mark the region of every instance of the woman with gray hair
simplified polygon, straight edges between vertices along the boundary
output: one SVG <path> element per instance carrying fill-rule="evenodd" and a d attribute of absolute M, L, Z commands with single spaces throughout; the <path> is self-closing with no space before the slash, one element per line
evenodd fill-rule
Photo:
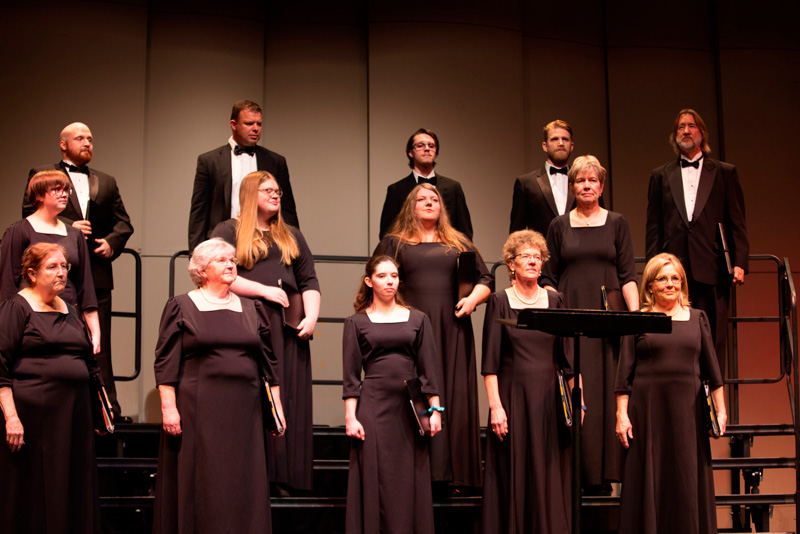
<path fill-rule="evenodd" d="M 482 370 L 490 411 L 487 429 L 482 518 L 483 534 L 568 534 L 570 530 L 571 474 L 569 430 L 558 419 L 557 372 L 562 369 L 572 385 L 572 340 L 539 331 L 513 328 L 497 320 L 517 320 L 521 310 L 531 308 L 545 309 L 565 307 L 563 294 L 544 290 L 538 282 L 542 268 L 550 256 L 544 238 L 539 232 L 525 229 L 511 233 L 503 248 L 503 259 L 513 286 L 490 295 L 484 320 Z"/>
<path fill-rule="evenodd" d="M 155 375 L 161 399 L 163 430 L 160 446 L 153 533 L 206 532 L 271 533 L 270 502 L 261 399 L 262 375 L 269 381 L 279 417 L 283 420 L 277 377 L 277 361 L 272 350 L 269 322 L 263 307 L 259 302 L 239 297 L 229 290 L 237 275 L 235 248 L 221 239 L 210 239 L 195 248 L 189 264 L 189 273 L 197 289 L 168 300 L 162 316 L 156 352 Z"/>
<path fill-rule="evenodd" d="M 567 307 L 575 309 L 605 309 L 606 301 L 610 310 L 635 311 L 639 306 L 633 248 L 627 221 L 623 215 L 602 208 L 599 204 L 607 173 L 596 157 L 588 155 L 576 158 L 568 174 L 571 191 L 576 199 L 576 208 L 552 221 L 547 234 L 547 247 L 552 258 L 543 267 L 541 284 L 547 289 L 556 289 L 565 295 Z M 614 432 L 616 421 L 616 401 L 614 391 L 614 382 L 619 352 L 619 338 L 580 338 L 584 398 L 587 408 L 582 436 L 583 477 L 584 491 L 588 494 L 610 494 L 610 483 L 620 479 L 620 465 L 622 453 Z"/>

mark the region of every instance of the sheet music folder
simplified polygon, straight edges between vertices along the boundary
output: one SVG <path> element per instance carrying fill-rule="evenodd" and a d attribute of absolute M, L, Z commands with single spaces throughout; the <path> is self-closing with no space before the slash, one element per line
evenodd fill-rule
<path fill-rule="evenodd" d="M 495 319 L 500 323 L 519 328 L 538 330 L 559 336 L 570 337 L 577 335 L 589 337 L 602 337 L 637 334 L 642 332 L 663 333 L 672 333 L 672 322 L 666 314 L 654 313 L 569 309 L 535 309 L 529 308 L 520 310 L 518 320 L 508 319 Z"/>

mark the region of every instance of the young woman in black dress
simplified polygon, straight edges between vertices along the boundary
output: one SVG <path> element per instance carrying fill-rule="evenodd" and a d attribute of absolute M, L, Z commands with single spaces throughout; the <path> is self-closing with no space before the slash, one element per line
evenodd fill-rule
<path fill-rule="evenodd" d="M 441 377 L 439 392 L 445 406 L 443 431 L 431 441 L 431 456 L 432 480 L 457 487 L 479 487 L 482 482 L 480 427 L 478 412 L 477 369 L 471 314 L 478 305 L 486 301 L 494 285 L 494 280 L 471 241 L 452 227 L 440 193 L 431 184 L 419 184 L 408 196 L 394 224 L 375 250 L 374 254 L 385 254 L 397 260 L 401 280 L 400 293 L 410 305 L 426 314 L 430 319 L 437 347 L 437 376 Z M 457 295 L 459 254 L 470 251 L 477 254 L 473 279 L 476 283 L 470 294 L 461 298 Z"/>
<path fill-rule="evenodd" d="M 347 534 L 383 533 L 434 534 L 432 495 L 427 437 L 420 436 L 409 402 L 405 381 L 417 377 L 431 407 L 430 416 L 431 437 L 441 431 L 441 416 L 434 363 L 436 352 L 429 319 L 423 313 L 404 305 L 397 292 L 399 283 L 397 263 L 389 256 L 375 256 L 368 262 L 354 306 L 356 313 L 346 320 L 343 338 L 343 372 L 346 432 L 353 438 L 350 461 L 346 518 Z"/>
<path fill-rule="evenodd" d="M 222 222 L 212 231 L 212 236 L 221 237 L 236 247 L 236 255 L 239 261 L 239 275 L 230 288 L 235 294 L 260 300 L 269 316 L 274 351 L 278 359 L 283 404 L 287 418 L 284 436 L 268 436 L 268 449 L 270 481 L 296 489 L 311 490 L 313 481 L 313 414 L 310 340 L 319 314 L 321 297 L 312 254 L 300 230 L 285 223 L 281 213 L 281 191 L 274 177 L 265 170 L 248 174 L 242 181 L 239 194 L 240 214 L 237 218 Z M 301 295 L 304 317 L 298 325 L 283 325 L 283 310 L 290 305 L 287 292 Z"/>

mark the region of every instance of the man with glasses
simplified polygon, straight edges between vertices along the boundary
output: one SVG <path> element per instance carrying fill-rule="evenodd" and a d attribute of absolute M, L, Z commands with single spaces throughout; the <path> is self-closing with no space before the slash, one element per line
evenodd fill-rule
<path fill-rule="evenodd" d="M 711 151 L 708 141 L 708 131 L 702 118 L 693 109 L 683 109 L 675 118 L 669 141 L 678 158 L 652 171 L 649 185 L 646 234 L 646 256 L 647 260 L 662 252 L 670 252 L 682 260 L 686 274 L 691 305 L 705 311 L 711 327 L 721 371 L 724 377 L 725 369 L 728 315 L 731 283 L 742 284 L 748 268 L 749 244 L 746 227 L 744 197 L 735 166 L 708 157 Z M 721 222 L 730 262 L 730 273 L 720 229 Z"/>
<path fill-rule="evenodd" d="M 438 138 L 434 132 L 424 128 L 420 128 L 407 140 L 406 153 L 412 173 L 398 182 L 391 184 L 388 188 L 381 216 L 379 237 L 383 238 L 394 222 L 410 192 L 420 183 L 429 183 L 436 187 L 442 196 L 451 224 L 455 229 L 463 233 L 472 241 L 473 235 L 472 223 L 461 184 L 457 181 L 435 173 L 434 168 L 439 151 L 439 145 Z"/>
<path fill-rule="evenodd" d="M 239 100 L 233 106 L 230 119 L 231 136 L 226 144 L 198 157 L 190 210 L 188 229 L 188 240 L 190 253 L 199 243 L 207 239 L 218 223 L 239 216 L 239 189 L 242 179 L 252 171 L 268 171 L 274 176 L 284 194 L 281 198 L 281 214 L 287 224 L 299 227 L 295 203 L 290 182 L 288 168 L 284 157 L 263 147 L 257 145 L 262 133 L 262 110 L 257 103 L 247 100 Z"/>
<path fill-rule="evenodd" d="M 52 165 L 32 169 L 29 174 L 28 181 L 39 171 L 55 169 L 63 171 L 69 177 L 71 184 L 70 191 L 53 191 L 56 195 L 65 194 L 69 197 L 66 207 L 59 216 L 63 221 L 81 231 L 86 238 L 91 260 L 91 268 L 98 305 L 98 314 L 100 329 L 101 350 L 96 356 L 116 420 L 121 422 L 120 409 L 116 394 L 111 356 L 111 320 L 113 277 L 112 263 L 121 253 L 134 230 L 124 206 L 115 178 L 107 174 L 87 166 L 93 156 L 93 136 L 88 126 L 77 121 L 65 127 L 61 132 L 59 143 L 62 156 L 61 161 Z M 34 212 L 35 208 L 24 194 L 22 208 L 23 218 Z"/>

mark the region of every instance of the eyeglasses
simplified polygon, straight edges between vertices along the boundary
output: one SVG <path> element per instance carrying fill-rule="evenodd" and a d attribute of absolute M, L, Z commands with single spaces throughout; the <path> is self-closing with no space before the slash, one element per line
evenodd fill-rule
<path fill-rule="evenodd" d="M 655 278 L 654 282 L 660 286 L 665 286 L 668 281 L 675 285 L 681 285 L 682 281 L 681 277 L 677 275 L 673 275 L 669 277 L 666 276 L 662 276 Z"/>
<path fill-rule="evenodd" d="M 54 187 L 48 190 L 51 195 L 55 197 L 59 197 L 65 194 L 67 196 L 71 195 L 72 189 L 69 187 L 65 188 L 59 187 Z"/>
<path fill-rule="evenodd" d="M 436 148 L 436 144 L 434 143 L 424 143 L 420 142 L 413 145 L 414 150 L 422 151 L 423 150 L 427 148 L 431 150 L 435 150 Z"/>
<path fill-rule="evenodd" d="M 264 189 L 258 189 L 259 193 L 262 193 L 269 197 L 275 195 L 280 198 L 283 194 L 283 191 L 280 189 L 266 188 L 262 188 Z"/>
<path fill-rule="evenodd" d="M 67 263 L 51 263 L 44 266 L 43 269 L 47 272 L 57 272 L 60 270 L 64 270 L 65 272 L 69 272 L 71 268 L 71 264 Z"/>
<path fill-rule="evenodd" d="M 222 256 L 224 257 L 218 257 L 211 260 L 211 261 L 216 263 L 223 264 L 232 263 L 234 266 L 238 265 L 238 258 L 236 257 L 226 257 Z"/>
<path fill-rule="evenodd" d="M 519 259 L 524 263 L 526 263 L 533 259 L 537 262 L 541 263 L 542 261 L 542 256 L 540 255 L 534 255 L 525 253 L 523 254 L 519 254 L 515 256 L 514 255 L 514 259 Z"/>

